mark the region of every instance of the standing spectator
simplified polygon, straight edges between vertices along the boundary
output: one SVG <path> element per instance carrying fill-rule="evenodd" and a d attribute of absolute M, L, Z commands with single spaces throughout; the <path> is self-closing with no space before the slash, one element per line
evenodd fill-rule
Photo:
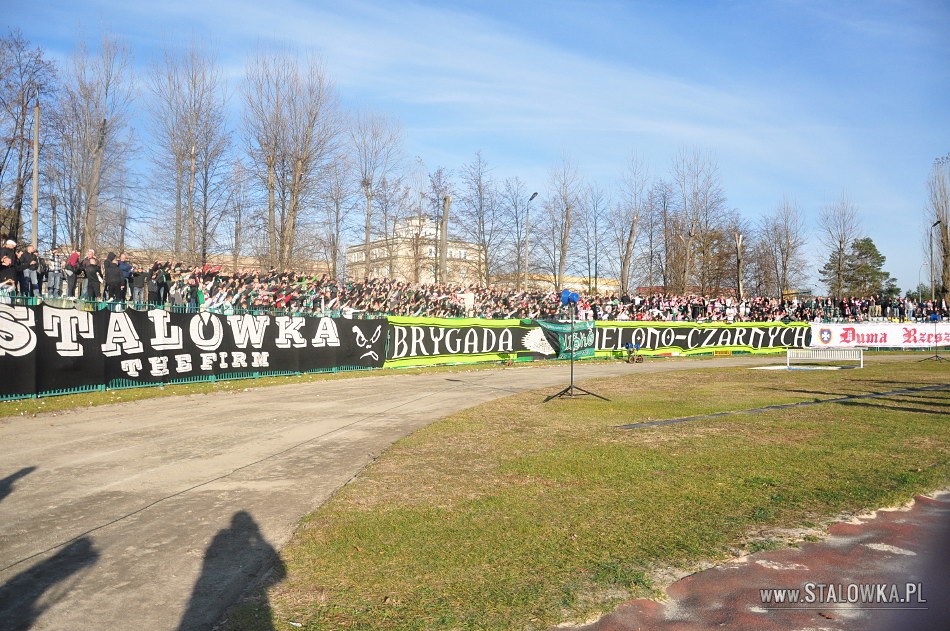
<path fill-rule="evenodd" d="M 76 299 L 76 285 L 80 269 L 80 254 L 78 250 L 73 249 L 66 260 L 64 265 L 63 272 L 66 278 L 67 286 L 67 296 L 72 299 Z M 60 247 L 65 253 L 66 247 Z"/>
<path fill-rule="evenodd" d="M 144 270 L 138 269 L 137 266 L 132 266 L 132 270 L 131 275 L 132 299 L 135 304 L 143 304 L 146 302 L 145 295 L 145 291 L 147 275 Z"/>
<path fill-rule="evenodd" d="M 82 278 L 81 288 L 80 293 L 84 298 L 87 294 L 89 278 L 85 276 L 85 271 L 91 258 L 96 260 L 95 264 L 98 269 L 99 266 L 96 258 L 94 249 L 88 249 L 86 256 L 79 264 L 80 277 Z M 97 290 L 97 296 L 98 294 L 98 288 Z"/>
<path fill-rule="evenodd" d="M 64 245 L 58 248 L 54 246 L 48 255 L 47 266 L 47 293 L 52 296 L 57 297 L 62 294 L 62 285 L 64 265 L 67 251 Z"/>
<path fill-rule="evenodd" d="M 101 271 L 98 260 L 95 256 L 94 251 L 90 250 L 92 254 L 83 260 L 82 272 L 86 280 L 83 295 L 83 299 L 93 301 L 98 300 L 100 295 L 100 284 L 102 280 Z"/>
<path fill-rule="evenodd" d="M 132 283 L 131 284 L 133 270 L 133 266 L 128 260 L 127 254 L 123 252 L 119 256 L 118 266 L 122 274 L 123 280 L 123 287 L 124 294 L 123 299 L 128 299 L 130 295 Z"/>
<path fill-rule="evenodd" d="M 15 264 L 17 259 L 16 246 L 16 242 L 11 239 L 7 239 L 4 243 L 3 247 L 0 247 L 0 257 L 7 256 L 9 257 L 11 261 Z"/>
<path fill-rule="evenodd" d="M 170 278 L 166 267 L 156 262 L 153 268 L 153 274 L 157 289 L 157 304 L 164 305 L 169 301 L 169 290 Z"/>
<path fill-rule="evenodd" d="M 33 246 L 30 243 L 20 254 L 17 267 L 20 277 L 21 293 L 28 296 L 39 296 L 39 279 L 38 275 L 39 259 Z"/>
<path fill-rule="evenodd" d="M 103 273 L 105 284 L 105 292 L 104 296 L 107 300 L 124 302 L 125 298 L 125 291 L 123 281 L 123 277 L 121 269 L 116 261 L 116 256 L 114 252 L 109 252 L 103 267 Z"/>

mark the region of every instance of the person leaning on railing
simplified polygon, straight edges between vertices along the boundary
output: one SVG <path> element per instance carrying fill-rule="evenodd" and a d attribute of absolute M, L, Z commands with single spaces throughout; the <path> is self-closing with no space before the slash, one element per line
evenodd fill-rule
<path fill-rule="evenodd" d="M 9 254 L 5 253 L 0 256 L 0 304 L 10 304 L 11 300 L 10 296 L 16 292 L 17 274 L 16 265 Z"/>

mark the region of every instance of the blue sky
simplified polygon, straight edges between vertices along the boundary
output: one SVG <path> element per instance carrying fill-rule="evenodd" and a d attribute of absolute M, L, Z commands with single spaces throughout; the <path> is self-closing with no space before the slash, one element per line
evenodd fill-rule
<path fill-rule="evenodd" d="M 860 211 L 863 229 L 878 245 L 904 291 L 926 277 L 926 180 L 934 159 L 950 152 L 950 2 L 942 1 L 739 0 L 711 2 L 640 1 L 391 1 L 215 0 L 4 2 L 3 19 L 56 58 L 66 58 L 81 39 L 93 42 L 104 29 L 127 41 L 142 72 L 165 46 L 186 47 L 194 36 L 214 46 L 236 89 L 247 55 L 263 44 L 320 55 L 346 106 L 390 113 L 405 125 L 408 156 L 420 156 L 428 167 L 459 168 L 480 151 L 499 179 L 516 175 L 543 194 L 551 168 L 567 157 L 586 178 L 612 190 L 633 153 L 650 164 L 653 175 L 665 176 L 680 149 L 704 150 L 717 161 L 728 204 L 752 219 L 778 206 L 786 195 L 797 202 L 815 228 L 819 208 L 846 194 Z"/>

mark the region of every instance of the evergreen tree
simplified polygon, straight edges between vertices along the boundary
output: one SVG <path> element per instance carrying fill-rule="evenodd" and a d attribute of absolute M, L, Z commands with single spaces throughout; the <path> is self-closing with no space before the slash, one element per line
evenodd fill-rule
<path fill-rule="evenodd" d="M 878 296 L 882 295 L 893 296 L 899 295 L 899 289 L 896 284 L 896 279 L 883 269 L 886 257 L 881 254 L 871 238 L 865 237 L 852 242 L 850 250 L 847 254 L 845 262 L 845 290 L 848 295 L 857 296 Z M 822 273 L 835 261 L 830 261 L 823 269 Z"/>

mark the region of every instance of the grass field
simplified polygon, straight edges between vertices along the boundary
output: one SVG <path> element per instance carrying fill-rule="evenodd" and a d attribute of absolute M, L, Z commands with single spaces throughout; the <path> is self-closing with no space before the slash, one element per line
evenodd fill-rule
<path fill-rule="evenodd" d="M 792 544 L 793 539 L 813 536 L 840 515 L 906 502 L 916 493 L 946 487 L 950 478 L 949 390 L 935 390 L 702 420 L 653 428 L 618 429 L 624 424 L 948 383 L 949 371 L 941 363 L 873 362 L 865 370 L 817 371 L 700 370 L 584 383 L 611 402 L 587 398 L 540 403 L 546 392 L 516 395 L 437 422 L 392 446 L 375 464 L 302 523 L 292 543 L 281 552 L 288 578 L 231 612 L 229 629 L 544 629 L 561 622 L 584 622 L 633 596 L 655 596 L 675 575 L 741 554 Z"/>

